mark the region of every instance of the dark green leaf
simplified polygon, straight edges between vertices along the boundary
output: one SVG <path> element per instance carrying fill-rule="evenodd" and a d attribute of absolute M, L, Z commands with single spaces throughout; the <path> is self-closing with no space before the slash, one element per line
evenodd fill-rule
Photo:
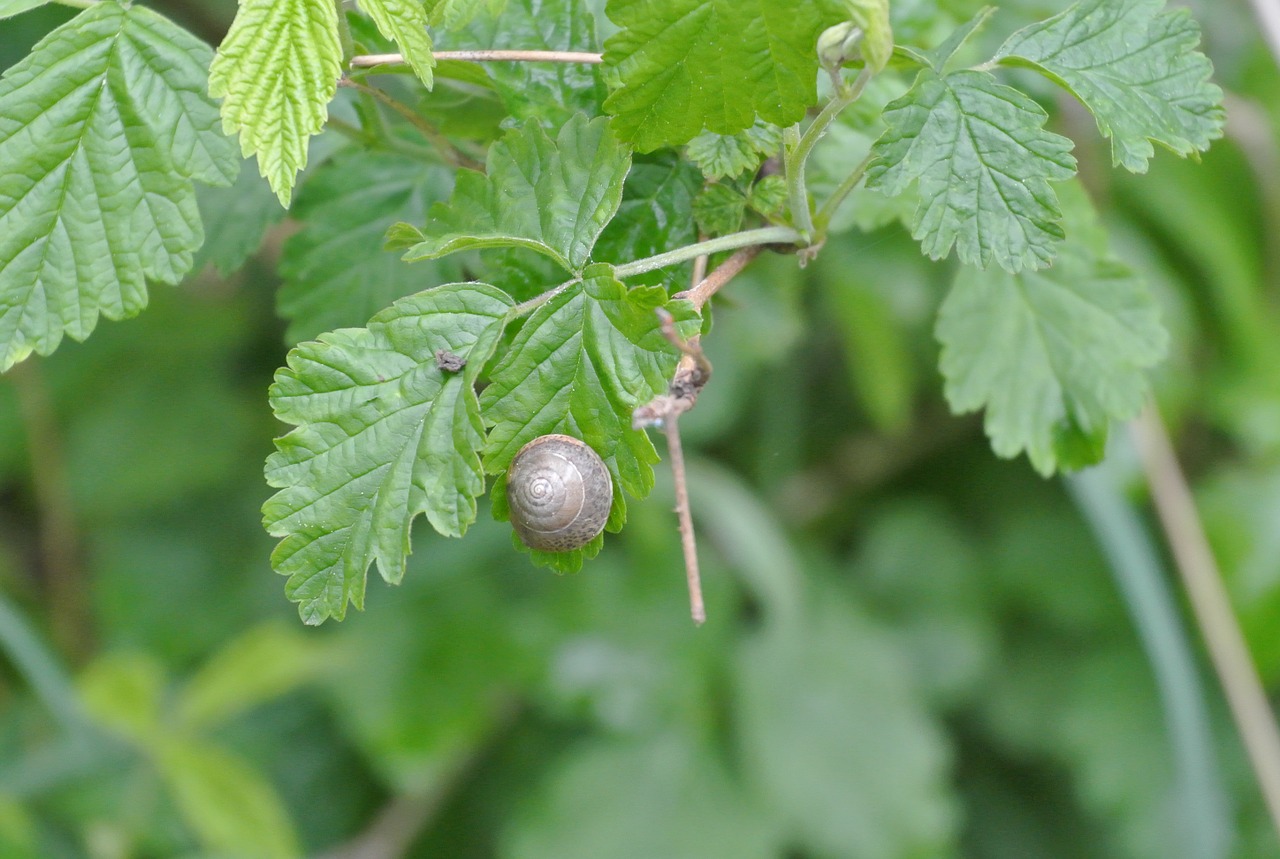
<path fill-rule="evenodd" d="M 485 487 L 479 452 L 484 436 L 473 383 L 495 347 L 511 303 L 506 293 L 485 284 L 448 284 L 399 301 L 373 318 L 366 329 L 339 329 L 291 350 L 288 367 L 277 372 L 270 399 L 279 419 L 299 427 L 276 441 L 278 451 L 267 459 L 267 482 L 281 490 L 263 506 L 264 522 L 271 535 L 285 538 L 272 556 L 277 571 L 290 577 L 287 590 L 307 624 L 345 615 L 347 601 L 362 607 L 367 568 L 376 559 L 383 577 L 394 584 L 403 576 L 412 520 L 422 512 L 440 534 L 459 537 L 476 518 L 475 500 Z M 441 349 L 467 362 L 461 373 L 441 370 L 436 357 Z"/>
<path fill-rule="evenodd" d="M 838 22 L 809 0 L 609 0 L 606 9 L 609 18 L 623 29 L 605 42 L 604 65 L 620 84 L 605 102 L 605 108 L 616 117 L 615 126 L 620 136 L 645 153 L 661 146 L 685 144 L 704 130 L 730 135 L 751 127 L 758 117 L 783 127 L 798 122 L 816 101 L 816 41 L 824 23 Z"/>
<path fill-rule="evenodd" d="M 135 315 L 146 306 L 146 278 L 174 284 L 186 273 L 203 238 L 191 179 L 211 184 L 230 184 L 238 167 L 233 147 L 217 130 L 217 111 L 204 93 L 210 48 L 171 22 L 144 7 L 126 8 L 105 0 L 51 33 L 0 79 L 0 321 L 0 371 L 34 352 L 50 354 L 65 334 L 82 341 L 94 329 L 100 315 L 116 320 Z"/>
<path fill-rule="evenodd" d="M 637 161 L 628 175 L 618 211 L 600 236 L 593 255 L 598 259 L 620 263 L 652 256 L 697 241 L 697 231 L 689 215 L 693 200 L 703 186 L 699 171 L 672 153 L 661 156 L 648 156 Z M 677 278 L 682 279 L 681 289 L 688 277 L 689 264 L 681 264 L 646 275 L 670 284 Z"/>
<path fill-rule="evenodd" d="M 692 213 L 699 230 L 704 235 L 719 235 L 734 232 L 740 229 L 746 209 L 747 199 L 735 189 L 727 185 L 713 184 L 704 189 L 694 200 Z"/>
<path fill-rule="evenodd" d="M 1023 92 L 999 84 L 986 72 L 963 71 L 941 77 L 926 69 L 906 95 L 887 105 L 884 118 L 889 128 L 874 146 L 875 158 L 867 173 L 867 185 L 892 197 L 917 188 L 920 200 L 914 218 L 913 233 L 931 259 L 946 257 L 954 244 L 960 260 L 985 269 L 993 263 L 1011 272 L 1046 266 L 1054 256 L 1055 244 L 1063 235 L 1057 198 L 1049 182 L 1069 179 L 1076 169 L 1070 140 L 1042 129 L 1047 114 Z"/>
<path fill-rule="evenodd" d="M 206 265 L 212 265 L 221 275 L 226 276 L 239 269 L 260 247 L 269 229 L 284 219 L 286 213 L 268 184 L 253 168 L 245 169 L 243 164 L 238 177 L 231 186 L 198 186 L 197 199 L 206 237 L 194 259 L 193 271 L 198 272 Z"/>
<path fill-rule="evenodd" d="M 1151 142 L 1157 142 L 1183 157 L 1208 148 L 1210 142 L 1223 134 L 1222 90 L 1208 81 L 1213 69 L 1209 59 L 1197 50 L 1201 30 L 1186 8 L 1163 12 L 1164 0 L 1082 0 L 1057 16 L 1017 32 L 1002 46 L 996 58 L 1015 65 L 1029 65 L 1067 88 L 1092 112 L 1103 135 L 1111 139 L 1113 164 L 1137 173 L 1145 172 L 1154 151 Z"/>
<path fill-rule="evenodd" d="M 590 120 L 576 114 L 553 141 L 540 126 L 531 124 L 509 133 L 488 152 L 487 175 L 460 170 L 450 203 L 433 206 L 427 227 L 421 230 L 399 223 L 388 237 L 395 246 L 411 243 L 403 258 L 409 261 L 432 259 L 461 250 L 496 247 L 521 247 L 547 255 L 571 273 L 580 274 L 590 258 L 596 239 L 618 208 L 630 162 L 630 152 L 614 138 L 605 119 Z"/>
<path fill-rule="evenodd" d="M 459 267 L 450 261 L 410 267 L 384 248 L 384 233 L 396 219 L 421 220 L 431 202 L 444 196 L 449 178 L 445 169 L 397 154 L 356 151 L 328 163 L 308 179 L 292 213 L 303 222 L 303 229 L 285 243 L 279 271 L 285 281 L 278 295 L 279 313 L 291 322 L 286 336 L 292 343 L 335 328 L 361 325 L 396 299 L 444 281 L 461 279 Z"/>

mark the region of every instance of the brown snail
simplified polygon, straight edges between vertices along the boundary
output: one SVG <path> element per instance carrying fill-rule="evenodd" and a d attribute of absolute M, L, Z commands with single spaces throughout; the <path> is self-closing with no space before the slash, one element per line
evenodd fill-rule
<path fill-rule="evenodd" d="M 506 490 L 511 524 L 522 541 L 530 548 L 554 552 L 567 551 L 585 546 L 602 531 L 609 517 L 613 497 L 612 478 L 602 459 L 584 442 L 566 435 L 552 434 L 534 439 L 519 450 L 509 467 Z"/>

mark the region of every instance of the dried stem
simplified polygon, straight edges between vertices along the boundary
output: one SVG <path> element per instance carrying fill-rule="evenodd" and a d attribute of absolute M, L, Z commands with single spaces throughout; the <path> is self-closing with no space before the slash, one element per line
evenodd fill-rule
<path fill-rule="evenodd" d="M 1276 830 L 1280 833 L 1280 732 L 1233 610 L 1191 495 L 1165 427 L 1153 404 L 1132 425 L 1159 518 L 1204 640 L 1249 757 Z"/>
<path fill-rule="evenodd" d="M 432 53 L 436 60 L 448 60 L 468 62 L 536 62 L 598 64 L 602 62 L 601 53 L 536 50 L 461 50 L 459 51 L 437 51 Z M 406 61 L 401 53 L 354 56 L 350 61 L 350 67 L 371 67 L 381 65 L 402 64 Z"/>
<path fill-rule="evenodd" d="M 692 288 L 676 294 L 675 298 L 689 299 L 700 312 L 713 295 L 744 269 L 763 250 L 762 246 L 757 245 L 744 248 L 735 253 Z"/>
<path fill-rule="evenodd" d="M 689 504 L 686 467 L 678 425 L 678 415 L 673 415 L 665 422 L 665 430 L 673 473 L 676 501 L 675 511 L 678 519 L 684 558 L 690 602 L 691 616 L 695 624 L 700 625 L 707 620 L 701 585 L 695 534 Z"/>
<path fill-rule="evenodd" d="M 37 526 L 41 566 L 47 587 L 53 635 L 59 647 L 74 662 L 90 651 L 90 613 L 86 598 L 87 590 L 78 561 L 80 541 L 67 474 L 61 434 L 46 383 L 37 360 L 33 358 L 14 367 L 9 374 L 17 397 L 28 446 L 32 485 L 38 517 Z"/>

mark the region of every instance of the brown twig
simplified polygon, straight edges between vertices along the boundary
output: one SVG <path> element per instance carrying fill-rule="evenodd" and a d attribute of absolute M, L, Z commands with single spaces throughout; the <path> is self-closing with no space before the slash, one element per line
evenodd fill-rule
<path fill-rule="evenodd" d="M 1185 478 L 1178 463 L 1168 433 L 1154 405 L 1150 405 L 1132 425 L 1155 506 L 1190 603 L 1276 829 L 1280 833 L 1280 732 L 1232 607 Z"/>
<path fill-rule="evenodd" d="M 9 373 L 17 398 L 27 442 L 33 492 L 37 509 L 40 561 L 47 588 L 53 634 L 61 649 L 73 662 L 90 651 L 90 615 L 79 557 L 80 542 L 73 503 L 67 478 L 61 434 L 38 359 L 31 358 L 13 368 Z"/>
<path fill-rule="evenodd" d="M 738 250 L 696 285 L 688 290 L 677 293 L 673 298 L 690 300 L 698 311 L 702 310 L 710 298 L 746 267 L 764 248 L 760 244 Z"/>
<path fill-rule="evenodd" d="M 405 119 L 427 139 L 447 162 L 456 167 L 480 171 L 485 169 L 483 164 L 457 149 L 439 130 L 435 128 L 416 112 L 381 89 L 349 78 L 344 78 L 339 81 L 340 86 L 351 88 L 370 96 L 397 113 Z"/>
<path fill-rule="evenodd" d="M 676 507 L 689 591 L 691 615 L 696 624 L 701 625 L 706 618 L 696 546 L 696 538 L 690 510 L 687 482 L 687 473 L 677 417 L 693 407 L 700 391 L 710 377 L 711 367 L 696 339 L 685 341 L 675 329 L 673 317 L 666 310 L 658 309 L 662 333 L 683 355 L 667 393 L 636 409 L 633 413 L 633 426 L 638 429 L 653 426 L 662 428 L 667 436 L 676 498 Z"/>
<path fill-rule="evenodd" d="M 601 53 L 536 50 L 461 50 L 459 51 L 437 51 L 433 53 L 434 58 L 441 61 L 448 60 L 467 62 L 539 62 L 593 64 L 602 63 Z M 351 67 L 371 67 L 380 65 L 401 64 L 405 62 L 403 54 L 357 55 L 350 60 Z"/>

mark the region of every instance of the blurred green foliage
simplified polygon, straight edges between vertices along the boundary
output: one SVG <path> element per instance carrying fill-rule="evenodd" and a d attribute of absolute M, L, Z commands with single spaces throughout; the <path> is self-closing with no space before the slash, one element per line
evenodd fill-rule
<path fill-rule="evenodd" d="M 339 626 L 303 630 L 267 564 L 272 542 L 260 529 L 261 464 L 277 431 L 263 395 L 287 345 L 276 309 L 277 263 L 303 244 L 327 240 L 323 224 L 294 235 L 246 198 L 241 230 L 205 253 L 224 270 L 267 235 L 261 250 L 229 278 L 207 269 L 176 289 L 156 288 L 147 312 L 0 379 L 0 857 L 115 859 L 392 856 L 496 859 L 1267 859 L 1278 851 L 1216 686 L 1201 664 L 1218 770 L 1214 784 L 1226 821 L 1184 802 L 1159 687 L 1098 543 L 1062 486 L 991 455 L 978 421 L 945 415 L 932 327 L 950 272 L 925 260 L 899 225 L 836 237 L 803 272 L 789 259 L 761 259 L 727 291 L 706 344 L 717 373 L 684 427 L 711 620 L 701 629 L 689 622 L 668 478 L 583 574 L 556 578 L 511 550 L 508 529 L 485 514 L 464 543 L 419 529 L 403 587 L 373 586 L 366 610 Z M 1100 202 L 1116 253 L 1143 272 L 1163 303 L 1172 355 L 1155 376 L 1264 681 L 1280 690 L 1280 277 L 1280 77 L 1244 6 L 1203 5 L 1206 45 L 1230 98 L 1228 136 L 1195 165 L 1160 156 L 1138 181 L 1108 169 L 1106 144 L 1076 133 L 1085 181 Z M 3 23 L 0 65 L 8 66 L 67 12 L 50 6 Z M 212 41 L 234 9 L 222 4 L 160 4 Z M 345 206 L 349 188 L 331 181 L 301 188 L 300 206 Z M 900 33 L 933 20 L 937 3 L 894 3 Z M 1062 130 L 1092 120 L 1069 110 L 1052 120 Z M 959 21 L 977 4 L 943 2 Z M 503 98 L 532 83 L 507 80 Z M 297 313 L 300 330 L 324 324 Z M 1137 490 L 1121 500 L 1143 510 Z"/>

